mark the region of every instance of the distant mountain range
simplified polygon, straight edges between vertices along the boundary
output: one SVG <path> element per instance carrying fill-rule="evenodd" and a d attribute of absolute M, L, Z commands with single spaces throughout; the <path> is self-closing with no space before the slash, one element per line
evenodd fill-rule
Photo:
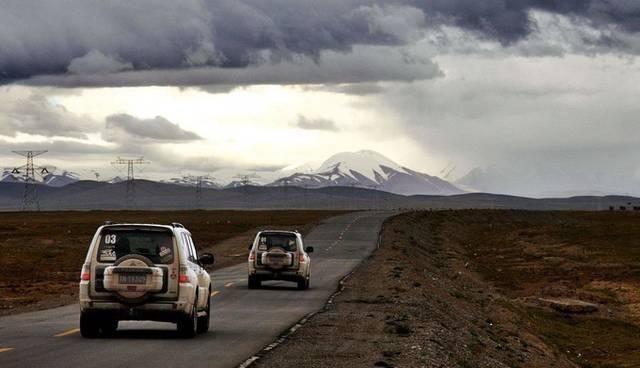
<path fill-rule="evenodd" d="M 53 173 L 49 173 L 42 177 L 40 183 L 47 186 L 54 187 L 62 187 L 79 181 L 80 177 L 75 173 L 68 171 L 63 171 L 59 174 Z M 0 179 L 0 183 L 22 183 L 26 180 L 24 176 L 5 171 Z"/>
<path fill-rule="evenodd" d="M 346 152 L 335 154 L 322 163 L 316 170 L 307 164 L 300 167 L 309 168 L 307 172 L 289 172 L 283 171 L 276 174 L 277 179 L 262 184 L 254 180 L 244 181 L 232 179 L 225 183 L 219 183 L 210 179 L 203 179 L 201 183 L 203 188 L 238 188 L 246 185 L 276 187 L 291 186 L 309 188 L 336 187 L 352 187 L 372 189 L 403 195 L 452 195 L 465 193 L 464 191 L 445 180 L 401 166 L 388 158 L 376 152 L 368 150 L 353 152 Z M 52 173 L 43 178 L 42 184 L 54 187 L 60 187 L 80 181 L 79 175 L 65 171 L 60 174 Z M 183 186 L 198 186 L 197 178 L 182 177 L 159 181 L 163 183 L 172 184 Z M 11 183 L 21 182 L 24 178 L 13 175 L 9 172 L 5 172 L 0 182 Z M 105 182 L 113 184 L 126 180 L 120 177 L 115 177 Z"/>
<path fill-rule="evenodd" d="M 129 188 L 126 182 L 114 183 L 87 181 L 80 181 L 60 187 L 41 185 L 37 188 L 41 210 L 138 209 L 255 209 L 260 208 L 283 209 L 393 209 L 397 210 L 410 209 L 455 209 L 478 208 L 543 210 L 606 210 L 610 207 L 619 208 L 623 206 L 629 209 L 640 205 L 640 199 L 622 196 L 554 198 L 538 199 L 479 193 L 473 193 L 445 196 L 431 196 L 421 195 L 407 196 L 357 187 L 328 187 L 316 188 L 261 186 L 250 186 L 222 189 L 204 188 L 199 192 L 189 186 L 140 180 L 135 180 L 135 195 L 126 194 Z M 21 209 L 24 190 L 24 184 L 17 182 L 0 182 L 0 211 L 13 211 Z"/>
<path fill-rule="evenodd" d="M 345 152 L 334 155 L 321 164 L 318 169 L 307 173 L 297 173 L 278 179 L 269 185 L 274 186 L 297 186 L 315 188 L 319 187 L 346 186 L 375 189 L 397 194 L 408 195 L 450 195 L 463 193 L 463 191 L 447 181 L 437 177 L 415 171 L 399 165 L 386 157 L 374 151 L 365 150 L 356 152 Z"/>

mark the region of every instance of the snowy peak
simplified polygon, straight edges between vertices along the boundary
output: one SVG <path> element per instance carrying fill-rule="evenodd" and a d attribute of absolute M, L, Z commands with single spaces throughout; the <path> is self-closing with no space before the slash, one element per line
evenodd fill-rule
<path fill-rule="evenodd" d="M 390 173 L 397 172 L 407 172 L 401 166 L 384 156 L 374 151 L 364 150 L 354 152 L 346 152 L 335 154 L 325 161 L 315 173 L 322 173 L 334 171 L 338 171 L 358 180 L 357 175 L 363 176 L 375 183 L 380 183 L 388 178 Z"/>
<path fill-rule="evenodd" d="M 411 170 L 400 165 L 386 157 L 376 152 L 368 150 L 353 152 L 346 152 L 335 154 L 321 164 L 319 168 L 306 173 L 297 173 L 278 179 L 269 185 L 276 186 L 301 186 L 306 187 L 349 186 L 382 190 L 389 192 L 406 195 L 422 194 L 427 195 L 444 195 L 459 194 L 463 191 L 446 181 L 437 177 Z"/>
<path fill-rule="evenodd" d="M 43 179 L 43 184 L 54 187 L 62 187 L 76 182 L 80 180 L 79 175 L 73 172 L 68 171 L 64 171 L 60 174 L 52 173 L 46 175 Z"/>
<path fill-rule="evenodd" d="M 177 185 L 186 186 L 198 187 L 199 186 L 203 188 L 218 188 L 222 187 L 215 181 L 207 177 L 198 178 L 200 177 L 175 177 L 168 180 L 163 180 L 159 182 L 168 183 Z"/>
<path fill-rule="evenodd" d="M 48 173 L 43 176 L 36 176 L 36 182 L 49 186 L 54 187 L 61 187 L 69 184 L 74 183 L 80 180 L 78 174 L 68 171 L 62 171 L 61 173 L 53 172 Z M 2 174 L 2 177 L 0 178 L 0 182 L 25 182 L 26 179 L 24 175 L 19 174 L 15 174 L 10 171 L 5 170 Z"/>

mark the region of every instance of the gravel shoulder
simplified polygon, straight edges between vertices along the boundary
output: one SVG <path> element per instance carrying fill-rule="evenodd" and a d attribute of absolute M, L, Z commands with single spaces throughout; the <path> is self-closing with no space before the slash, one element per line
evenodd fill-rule
<path fill-rule="evenodd" d="M 550 343 L 531 322 L 524 308 L 487 281 L 475 270 L 474 261 L 465 247 L 460 232 L 464 230 L 463 221 L 447 225 L 453 218 L 434 212 L 417 212 L 396 216 L 386 222 L 382 235 L 381 248 L 346 281 L 344 291 L 322 312 L 318 314 L 290 337 L 288 341 L 258 361 L 256 367 L 525 367 L 577 367 L 576 363 L 572 361 L 556 346 Z M 480 211 L 473 215 L 480 219 L 484 215 Z"/>

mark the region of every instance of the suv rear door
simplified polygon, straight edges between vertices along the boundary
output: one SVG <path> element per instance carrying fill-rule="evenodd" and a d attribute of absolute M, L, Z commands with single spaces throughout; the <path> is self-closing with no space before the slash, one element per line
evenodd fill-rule
<path fill-rule="evenodd" d="M 140 255 L 149 259 L 154 265 L 162 270 L 163 283 L 161 291 L 153 294 L 151 300 L 176 300 L 178 296 L 178 253 L 176 249 L 176 241 L 172 231 L 166 228 L 160 227 L 113 226 L 104 228 L 99 235 L 92 259 L 92 273 L 94 280 L 91 287 L 92 298 L 114 299 L 115 295 L 104 288 L 104 273 L 106 268 L 114 265 L 118 259 L 128 255 Z M 127 247 L 121 245 L 123 240 L 127 240 Z"/>
<path fill-rule="evenodd" d="M 255 264 L 257 268 L 265 267 L 269 267 L 271 262 L 278 263 L 275 268 L 280 269 L 299 269 L 299 260 L 298 253 L 302 246 L 299 242 L 296 234 L 284 232 L 272 232 L 263 232 L 258 234 L 256 249 L 256 259 Z M 283 265 L 279 264 L 284 260 L 289 264 Z"/>

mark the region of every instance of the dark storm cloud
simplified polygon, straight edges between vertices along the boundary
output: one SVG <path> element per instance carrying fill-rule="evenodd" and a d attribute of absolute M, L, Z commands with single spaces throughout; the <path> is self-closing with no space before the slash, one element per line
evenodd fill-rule
<path fill-rule="evenodd" d="M 196 134 L 183 129 L 178 125 L 161 116 L 157 116 L 151 119 L 142 119 L 126 114 L 109 115 L 106 119 L 106 124 L 105 139 L 109 141 L 138 140 L 144 140 L 170 142 L 185 142 L 203 139 Z"/>
<path fill-rule="evenodd" d="M 598 29 L 612 27 L 619 31 L 634 33 L 640 31 L 640 3 L 633 0 L 487 0 L 483 1 L 469 0 L 410 0 L 409 3 L 421 9 L 434 20 L 440 17 L 444 17 L 444 22 L 455 25 L 463 29 L 475 31 L 491 39 L 498 40 L 505 45 L 524 38 L 538 27 L 529 15 L 529 11 L 536 10 L 572 17 L 589 24 Z M 625 47 L 613 38 L 604 36 L 600 41 L 614 47 Z"/>
<path fill-rule="evenodd" d="M 307 130 L 337 131 L 338 129 L 334 121 L 328 119 L 320 118 L 308 118 L 300 114 L 296 123 L 296 127 Z"/>
<path fill-rule="evenodd" d="M 373 0 L 186 0 L 180 1 L 158 0 L 140 0 L 133 2 L 113 2 L 94 0 L 0 0 L 0 81 L 8 82 L 46 74 L 85 76 L 106 75 L 133 70 L 181 70 L 204 66 L 235 67 L 275 63 L 290 60 L 296 55 L 303 55 L 320 62 L 323 51 L 351 52 L 356 45 L 376 45 L 399 46 L 411 43 L 416 31 L 444 24 L 453 25 L 505 44 L 526 38 L 537 26 L 530 16 L 531 9 L 565 15 L 596 27 L 631 33 L 640 32 L 640 4 L 636 1 L 624 0 L 390 0 L 381 5 Z M 625 42 L 611 35 L 601 37 L 598 41 L 615 48 L 625 48 Z M 130 75 L 134 83 L 144 84 L 145 80 L 137 80 Z"/>

